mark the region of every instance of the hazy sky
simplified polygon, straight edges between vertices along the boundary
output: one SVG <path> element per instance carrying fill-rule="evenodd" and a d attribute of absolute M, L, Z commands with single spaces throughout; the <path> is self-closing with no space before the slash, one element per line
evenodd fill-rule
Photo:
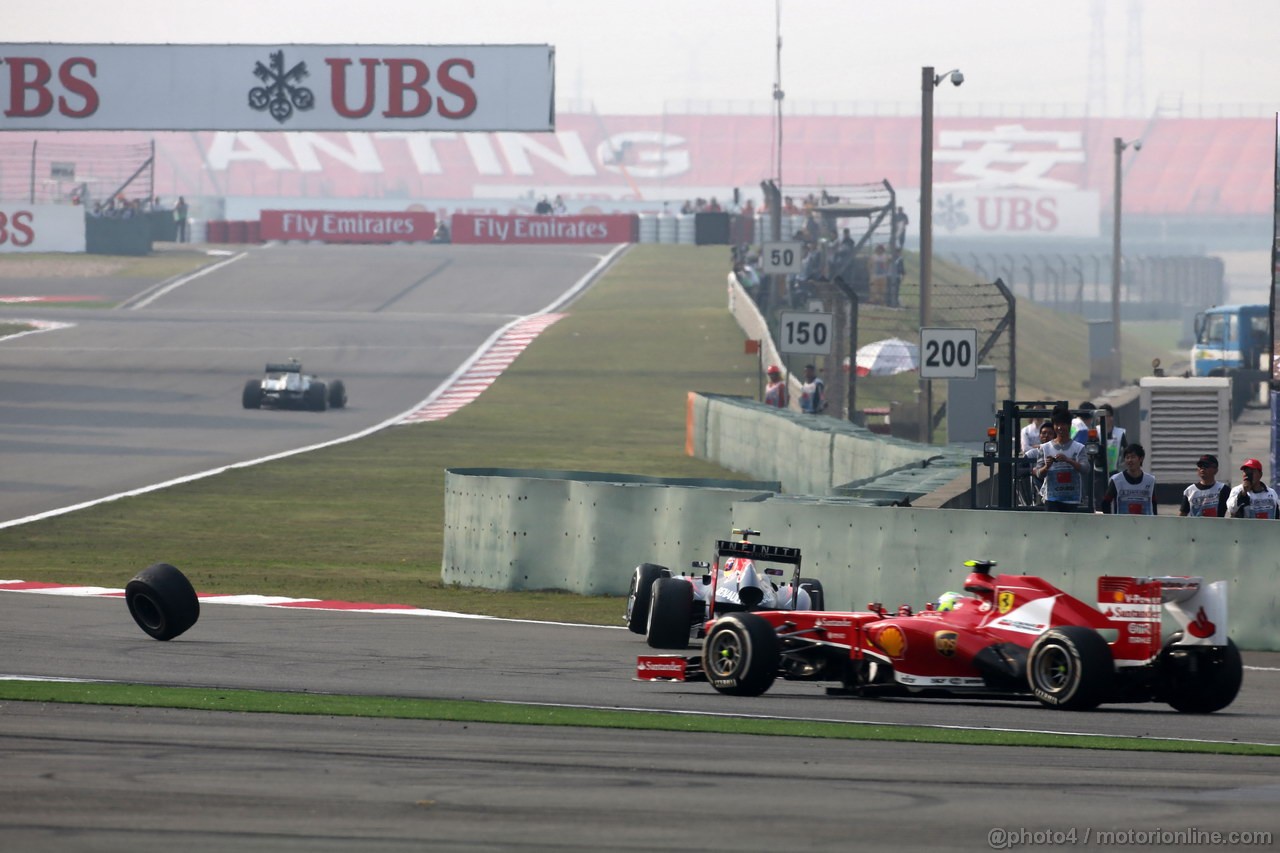
<path fill-rule="evenodd" d="M 963 70 L 967 82 L 957 90 L 946 84 L 936 99 L 938 113 L 971 112 L 994 105 L 1071 104 L 1079 112 L 1090 99 L 1095 113 L 1148 115 L 1162 101 L 1196 105 L 1249 104 L 1249 115 L 1267 114 L 1280 106 L 1280 2 L 1273 0 L 796 0 L 781 0 L 782 86 L 789 102 L 861 102 L 907 114 L 919 111 L 921 66 Z M 666 105 L 692 100 L 755 101 L 766 111 L 775 76 L 775 0 L 644 0 L 635 4 L 592 0 L 365 0 L 169 0 L 43 0 L 35 4 L 6 0 L 0 4 L 0 38 L 6 42 L 377 43 L 453 44 L 547 43 L 556 47 L 558 99 L 581 99 L 605 113 L 661 113 Z M 1102 59 L 1091 87 L 1091 58 Z M 1101 20 L 1103 38 L 1094 42 L 1095 20 Z"/>

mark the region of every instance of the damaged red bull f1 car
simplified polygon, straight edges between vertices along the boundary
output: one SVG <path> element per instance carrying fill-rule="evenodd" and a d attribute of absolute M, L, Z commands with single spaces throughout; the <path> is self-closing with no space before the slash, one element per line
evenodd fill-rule
<path fill-rule="evenodd" d="M 662 649 L 685 649 L 691 640 L 702 638 L 704 625 L 713 613 L 774 610 L 820 611 L 824 609 L 824 591 L 818 579 L 799 577 L 799 549 L 764 545 L 743 550 L 759 532 L 751 529 L 733 529 L 732 534 L 742 539 L 716 541 L 715 562 L 694 561 L 691 566 L 699 572 L 675 575 L 664 566 L 648 563 L 637 566 L 632 575 L 624 619 L 630 631 L 644 635 L 649 646 Z M 790 581 L 785 580 L 786 570 L 779 566 L 791 566 L 794 570 Z"/>
<path fill-rule="evenodd" d="M 1229 706 L 1242 686 L 1241 654 L 1227 635 L 1227 582 L 1206 583 L 1202 577 L 1099 577 L 1096 609 L 1033 575 L 991 574 L 995 562 L 975 559 L 964 564 L 971 569 L 961 593 L 916 612 L 904 604 L 892 612 L 875 602 L 861 612 L 806 611 L 791 609 L 720 613 L 713 607 L 704 626 L 701 652 L 695 656 L 645 655 L 638 658 L 636 678 L 651 681 L 709 681 L 715 690 L 729 695 L 756 696 L 765 693 L 777 679 L 836 683 L 827 693 L 860 696 L 898 696 L 1030 699 L 1063 710 L 1090 710 L 1104 703 L 1163 702 L 1184 713 L 1211 713 Z M 727 544 L 751 559 L 755 550 L 777 548 L 745 541 Z M 1162 634 L 1162 616 L 1168 614 L 1171 631 Z"/>

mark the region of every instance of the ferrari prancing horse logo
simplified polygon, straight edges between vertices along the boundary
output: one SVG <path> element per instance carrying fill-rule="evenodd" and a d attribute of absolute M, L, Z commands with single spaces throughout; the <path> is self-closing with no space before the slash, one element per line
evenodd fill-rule
<path fill-rule="evenodd" d="M 1007 591 L 1003 591 L 998 594 L 997 601 L 997 605 L 998 613 L 1002 615 L 1008 613 L 1013 609 L 1015 602 L 1015 593 Z"/>

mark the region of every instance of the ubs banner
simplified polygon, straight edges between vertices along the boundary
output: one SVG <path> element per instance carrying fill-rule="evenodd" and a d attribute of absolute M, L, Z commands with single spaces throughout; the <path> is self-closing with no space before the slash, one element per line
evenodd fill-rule
<path fill-rule="evenodd" d="M 453 243 L 497 243 L 520 244 L 543 243 L 569 244 L 580 243 L 618 243 L 635 242 L 638 218 L 634 215 L 551 216 L 547 215 L 487 215 L 458 213 L 451 217 Z"/>
<path fill-rule="evenodd" d="M 44 130 L 521 131 L 554 131 L 554 49 L 546 45 L 425 46 L 417 45 L 188 45 L 0 44 L 0 130 Z"/>
<path fill-rule="evenodd" d="M 86 248 L 85 214 L 83 207 L 64 205 L 32 205 L 0 204 L 0 253 L 23 252 L 84 252 Z"/>
<path fill-rule="evenodd" d="M 261 237 L 265 240 L 296 241 L 316 241 L 330 243 L 386 243 L 431 241 L 436 225 L 436 214 L 420 211 L 392 212 L 366 211 L 297 210 L 263 210 L 260 217 Z"/>

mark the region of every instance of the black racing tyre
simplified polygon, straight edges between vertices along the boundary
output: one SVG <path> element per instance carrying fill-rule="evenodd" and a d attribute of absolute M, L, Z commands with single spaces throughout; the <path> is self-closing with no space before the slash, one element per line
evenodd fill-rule
<path fill-rule="evenodd" d="M 1040 636 L 1032 646 L 1027 658 L 1027 679 L 1032 692 L 1043 705 L 1063 710 L 1090 710 L 1097 707 L 1105 698 L 1113 683 L 1115 666 L 1107 643 L 1095 630 L 1080 626 L 1062 626 L 1050 629 Z"/>
<path fill-rule="evenodd" d="M 762 617 L 751 613 L 733 613 L 718 619 L 708 632 L 703 645 L 703 667 L 708 679 L 717 691 L 728 695 L 757 696 L 767 691 L 777 677 L 780 661 L 780 642 L 772 625 Z"/>
<path fill-rule="evenodd" d="M 339 409 L 345 408 L 347 403 L 347 396 L 345 390 L 345 386 L 342 380 L 332 380 L 328 385 L 328 404 L 330 408 Z"/>
<path fill-rule="evenodd" d="M 130 614 L 143 631 L 157 640 L 166 641 L 181 635 L 195 624 L 199 616 L 199 602 L 193 587 L 185 576 L 174 566 L 164 563 L 156 563 L 140 572 L 126 585 L 125 598 Z"/>
<path fill-rule="evenodd" d="M 683 578 L 663 577 L 653 582 L 646 637 L 649 647 L 661 649 L 685 649 L 689 644 L 693 612 L 693 585 Z"/>
<path fill-rule="evenodd" d="M 624 617 L 628 629 L 634 633 L 641 634 L 647 633 L 649 611 L 653 584 L 658 578 L 670 576 L 670 570 L 657 564 L 641 563 L 633 572 Z"/>
<path fill-rule="evenodd" d="M 304 392 L 303 399 L 305 408 L 314 411 L 325 411 L 327 407 L 327 388 L 324 382 L 312 382 Z"/>
<path fill-rule="evenodd" d="M 242 395 L 242 404 L 245 409 L 257 409 L 261 407 L 262 397 L 262 389 L 260 380 L 250 379 L 245 384 Z"/>
<path fill-rule="evenodd" d="M 1241 654 L 1230 638 L 1226 647 L 1186 647 L 1176 648 L 1172 645 L 1182 638 L 1182 632 L 1177 632 L 1166 641 L 1158 659 L 1160 698 L 1179 712 L 1204 714 L 1216 712 L 1230 705 L 1236 697 L 1242 684 L 1243 668 Z"/>
<path fill-rule="evenodd" d="M 811 578 L 800 578 L 799 585 L 809 592 L 810 600 L 810 609 L 813 611 L 825 611 L 825 599 L 823 587 L 821 581 Z"/>

